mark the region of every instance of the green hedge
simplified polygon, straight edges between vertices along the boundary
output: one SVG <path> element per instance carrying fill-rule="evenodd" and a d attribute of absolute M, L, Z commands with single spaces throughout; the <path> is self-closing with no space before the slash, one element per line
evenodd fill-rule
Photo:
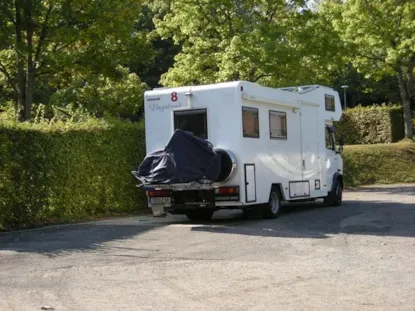
<path fill-rule="evenodd" d="M 415 144 L 407 143 L 397 143 L 395 144 L 359 145 L 349 146 L 345 146 L 343 155 L 344 159 L 345 182 L 346 186 L 354 186 L 372 184 L 387 184 L 398 183 L 415 182 Z"/>
<path fill-rule="evenodd" d="M 390 105 L 382 104 L 384 105 L 365 107 L 360 106 L 345 110 L 340 121 L 335 123 L 335 125 L 338 130 L 337 135 L 343 134 L 345 139 L 345 143 L 350 145 L 361 144 L 373 144 L 398 142 L 404 138 L 404 128 L 402 108 L 396 105 Z"/>
<path fill-rule="evenodd" d="M 18 124 L 4 121 L 0 123 L 0 229 L 4 230 L 31 227 L 51 223 L 68 222 L 110 215 L 133 212 L 143 205 L 143 196 L 135 186 L 135 181 L 130 171 L 138 166 L 144 155 L 144 125 L 117 121 L 109 122 L 91 120 L 83 123 L 58 122 L 51 124 Z"/>
<path fill-rule="evenodd" d="M 53 223 L 64 223 L 110 215 L 130 213 L 146 207 L 145 195 L 135 187 L 135 181 L 130 171 L 138 166 L 145 155 L 145 140 L 143 123 L 135 124 L 124 122 L 107 122 L 90 120 L 82 123 L 60 122 L 49 124 L 16 124 L 12 122 L 0 122 L 0 229 L 6 230 L 31 227 Z M 415 182 L 415 144 L 393 144 L 361 145 L 346 146 L 343 154 L 345 163 L 345 182 L 347 186 L 353 186 L 378 183 L 383 184 L 409 182 Z"/>

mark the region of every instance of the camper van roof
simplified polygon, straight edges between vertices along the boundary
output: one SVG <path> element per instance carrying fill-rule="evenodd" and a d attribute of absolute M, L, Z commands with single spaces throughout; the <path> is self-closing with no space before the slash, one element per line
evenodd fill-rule
<path fill-rule="evenodd" d="M 255 85 L 268 88 L 268 87 L 257 83 L 241 80 L 237 81 L 233 81 L 216 83 L 196 85 L 189 85 L 174 87 L 156 87 L 151 90 L 156 91 L 168 90 L 173 88 L 178 89 L 183 88 L 187 88 L 191 87 L 193 89 L 201 88 L 222 87 L 235 87 L 242 83 L 255 84 Z M 324 89 L 328 89 L 332 90 L 332 88 L 321 85 L 316 84 L 312 85 L 294 86 L 275 88 L 276 89 L 286 91 L 291 93 L 304 94 L 315 90 L 319 88 Z"/>
<path fill-rule="evenodd" d="M 277 88 L 284 91 L 286 91 L 300 94 L 304 94 L 312 91 L 322 87 L 323 86 L 317 85 L 307 85 L 303 86 L 299 86 L 289 87 Z"/>
<path fill-rule="evenodd" d="M 155 91 L 162 90 L 176 89 L 189 88 L 195 89 L 200 88 L 209 88 L 216 87 L 214 88 L 227 87 L 235 87 L 242 82 L 247 82 L 245 81 L 232 81 L 228 82 L 223 82 L 206 84 L 194 85 L 186 85 L 173 87 L 158 87 L 151 89 Z"/>

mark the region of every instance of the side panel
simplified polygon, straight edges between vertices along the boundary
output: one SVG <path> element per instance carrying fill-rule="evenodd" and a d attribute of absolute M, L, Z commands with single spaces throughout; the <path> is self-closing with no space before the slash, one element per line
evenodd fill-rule
<path fill-rule="evenodd" d="M 315 189 L 315 181 L 319 181 L 320 185 L 322 182 L 322 162 L 321 160 L 324 156 L 321 151 L 322 143 L 319 128 L 318 107 L 304 105 L 301 109 L 301 127 L 302 163 L 303 167 L 302 178 L 303 181 L 309 181 L 310 187 L 309 195 L 313 197 L 318 196 L 321 189 Z"/>
<path fill-rule="evenodd" d="M 247 203 L 257 202 L 256 201 L 256 182 L 255 169 L 255 165 L 253 164 L 246 164 L 244 165 L 245 169 L 245 191 L 246 197 L 245 199 Z"/>
<path fill-rule="evenodd" d="M 289 183 L 289 195 L 290 199 L 293 199 L 306 198 L 310 196 L 310 185 L 309 181 L 293 181 Z"/>
<path fill-rule="evenodd" d="M 268 202 L 272 184 L 281 184 L 284 197 L 289 198 L 289 181 L 302 181 L 302 175 L 301 132 L 300 122 L 300 110 L 288 106 L 248 100 L 242 100 L 242 106 L 239 108 L 242 113 L 242 107 L 254 108 L 258 109 L 259 119 L 259 137 L 244 137 L 242 123 L 239 135 L 242 141 L 240 156 L 242 163 L 254 163 L 257 177 L 256 194 L 256 204 L 259 204 Z M 276 114 L 283 115 L 286 119 L 283 132 L 279 136 L 271 124 L 272 116 Z M 245 182 L 242 175 L 241 184 Z M 240 197 L 245 198 L 246 194 Z M 251 204 L 245 201 L 246 204 Z"/>

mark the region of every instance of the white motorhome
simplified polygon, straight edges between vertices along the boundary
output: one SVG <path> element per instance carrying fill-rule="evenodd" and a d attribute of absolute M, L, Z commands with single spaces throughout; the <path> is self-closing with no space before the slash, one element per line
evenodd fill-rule
<path fill-rule="evenodd" d="M 327 205 L 340 205 L 342 201 L 343 178 L 342 141 L 336 146 L 333 123 L 342 117 L 342 109 L 338 93 L 329 87 L 315 85 L 281 88 L 271 88 L 244 81 L 237 81 L 208 85 L 154 89 L 145 93 L 145 116 L 146 150 L 148 154 L 164 148 L 176 129 L 182 129 L 211 142 L 216 150 L 222 157 L 222 169 L 219 179 L 211 183 L 203 184 L 197 183 L 183 184 L 145 185 L 149 205 L 155 216 L 168 212 L 186 214 L 191 220 L 206 220 L 211 218 L 214 211 L 223 208 L 235 208 L 245 210 L 261 208 L 264 218 L 275 218 L 279 213 L 282 201 L 305 201 L 323 198 Z"/>

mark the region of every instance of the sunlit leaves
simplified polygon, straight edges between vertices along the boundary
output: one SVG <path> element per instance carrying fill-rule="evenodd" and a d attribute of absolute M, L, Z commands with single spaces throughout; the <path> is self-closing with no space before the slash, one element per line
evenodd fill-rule
<path fill-rule="evenodd" d="M 102 0 L 98 1 L 76 0 L 39 0 L 33 2 L 31 9 L 33 36 L 33 57 L 35 69 L 35 76 L 34 103 L 48 103 L 51 98 L 61 97 L 62 105 L 71 100 L 62 98 L 61 94 L 68 94 L 78 82 L 81 76 L 84 83 L 86 76 L 94 86 L 98 82 L 102 88 L 102 83 L 108 83 L 108 88 L 113 88 L 118 82 L 120 73 L 119 66 L 127 67 L 131 62 L 150 62 L 153 56 L 153 50 L 150 44 L 148 31 L 139 29 L 136 26 L 142 14 L 142 0 Z M 21 23 L 23 38 L 23 47 L 19 50 L 16 44 L 17 33 L 14 26 L 16 13 L 14 3 L 22 0 L 0 0 L 0 90 L 4 88 L 10 92 L 15 84 L 16 76 L 16 61 L 19 57 L 25 64 L 25 73 L 28 69 L 28 60 L 29 42 L 25 37 L 27 23 L 24 18 Z M 123 81 L 126 85 L 126 89 L 133 84 L 136 89 L 142 89 L 141 81 L 133 77 Z M 130 107 L 130 103 L 125 103 L 126 95 L 122 97 L 118 102 L 121 108 L 124 104 Z M 57 96 L 52 95 L 58 91 Z"/>
<path fill-rule="evenodd" d="M 143 94 L 146 89 L 146 85 L 140 81 L 139 77 L 134 73 L 129 73 L 127 69 L 119 65 L 116 69 L 117 76 L 109 77 L 102 74 L 79 74 L 73 75 L 71 84 L 55 93 L 52 97 L 51 103 L 57 105 L 61 104 L 70 105 L 76 107 L 82 107 L 93 113 L 101 114 L 106 112 L 116 116 L 139 113 L 143 103 Z"/>
<path fill-rule="evenodd" d="M 380 78 L 385 75 L 392 74 L 396 71 L 397 65 L 403 62 L 407 62 L 415 53 L 415 6 L 415 2 L 411 1 L 381 0 L 383 1 L 353 0 L 346 1 L 344 4 L 340 4 L 336 1 L 328 0 L 323 3 L 322 9 L 323 13 L 331 16 L 334 27 L 341 38 L 347 45 L 348 59 L 352 62 L 354 66 L 372 76 Z"/>
<path fill-rule="evenodd" d="M 166 85 L 179 85 L 193 83 L 208 83 L 241 79 L 277 86 L 298 83 L 314 83 L 328 80 L 330 70 L 324 70 L 320 67 L 325 64 L 323 60 L 327 55 L 326 51 L 333 50 L 329 45 L 311 50 L 308 43 L 326 35 L 316 25 L 316 14 L 308 11 L 303 1 L 261 0 L 172 0 L 156 8 L 167 13 L 154 20 L 158 33 L 165 38 L 172 37 L 175 42 L 183 46 L 182 52 L 177 56 L 175 66 L 162 76 L 161 82 Z"/>
<path fill-rule="evenodd" d="M 408 139 L 412 139 L 411 108 L 411 100 L 415 100 L 414 94 L 415 88 L 414 82 L 415 56 L 415 34 L 414 30 L 415 10 L 415 2 L 411 0 L 349 0 L 342 3 L 335 0 L 326 0 L 321 7 L 322 13 L 331 17 L 335 29 L 346 46 L 345 57 L 361 72 L 365 73 L 366 77 L 370 77 L 379 80 L 385 76 L 396 75 L 398 82 L 401 99 L 404 108 L 405 132 Z"/>

